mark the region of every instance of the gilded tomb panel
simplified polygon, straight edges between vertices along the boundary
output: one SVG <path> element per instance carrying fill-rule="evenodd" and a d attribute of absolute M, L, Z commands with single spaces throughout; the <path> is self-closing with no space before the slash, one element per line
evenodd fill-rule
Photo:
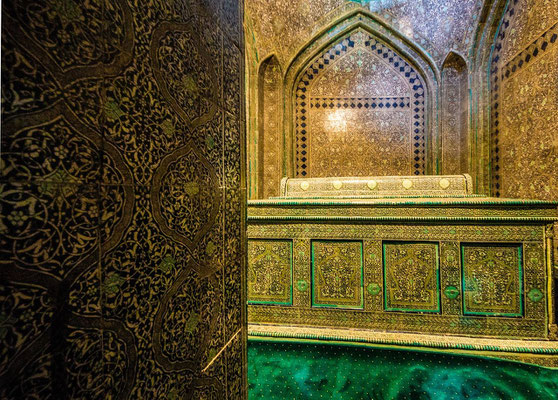
<path fill-rule="evenodd" d="M 440 312 L 438 253 L 438 244 L 434 243 L 408 242 L 384 242 L 383 246 L 384 264 L 384 272 L 385 310 L 390 311 L 409 311 Z"/>
<path fill-rule="evenodd" d="M 279 304 L 288 305 L 292 303 L 292 241 L 288 240 L 248 240 L 248 299 L 249 303 L 258 304 Z"/>
<path fill-rule="evenodd" d="M 354 308 L 363 308 L 363 279 L 362 242 L 352 241 L 312 241 L 312 290 L 313 294 L 312 305 L 317 306 Z"/>
<path fill-rule="evenodd" d="M 523 250 L 521 244 L 462 244 L 463 283 L 464 301 L 464 314 L 503 316 L 521 316 L 523 312 L 522 254 Z"/>

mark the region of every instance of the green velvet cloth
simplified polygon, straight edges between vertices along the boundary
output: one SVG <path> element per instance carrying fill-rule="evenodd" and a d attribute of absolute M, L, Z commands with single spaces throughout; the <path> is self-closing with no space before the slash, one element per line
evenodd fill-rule
<path fill-rule="evenodd" d="M 250 340 L 248 347 L 248 380 L 250 400 L 261 399 L 373 399 L 377 400 L 398 399 L 511 399 L 515 400 L 558 399 L 558 371 L 523 364 L 480 358 L 411 351 L 378 349 L 348 346 L 256 341 Z"/>

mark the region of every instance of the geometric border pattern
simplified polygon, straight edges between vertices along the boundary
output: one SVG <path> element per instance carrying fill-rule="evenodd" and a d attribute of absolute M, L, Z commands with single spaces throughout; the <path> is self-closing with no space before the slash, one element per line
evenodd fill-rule
<path fill-rule="evenodd" d="M 349 108 L 354 109 L 354 108 L 363 109 L 361 108 L 369 109 L 384 108 L 388 109 L 393 108 L 393 109 L 400 108 L 398 109 L 410 108 L 410 97 L 384 97 L 362 98 L 327 97 L 311 97 L 310 104 L 310 108 L 339 108 L 345 109 Z"/>

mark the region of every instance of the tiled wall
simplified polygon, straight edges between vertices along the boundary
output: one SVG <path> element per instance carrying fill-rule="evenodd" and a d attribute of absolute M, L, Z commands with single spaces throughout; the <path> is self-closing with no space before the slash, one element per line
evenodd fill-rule
<path fill-rule="evenodd" d="M 449 175 L 469 172 L 469 158 L 470 150 L 468 134 L 469 110 L 469 98 L 467 65 L 464 59 L 455 53 L 451 53 L 445 61 L 442 70 L 442 82 L 441 145 L 442 149 L 441 166 L 442 173 Z"/>
<path fill-rule="evenodd" d="M 558 200 L 558 120 L 555 116 L 558 112 L 558 0 L 509 0 L 495 35 L 494 48 L 489 62 L 490 72 L 490 94 L 487 100 L 490 110 L 490 141 L 489 145 L 491 166 L 489 174 L 492 195 L 504 197 L 531 198 Z M 558 237 L 554 237 L 554 254 L 558 254 Z M 554 321 L 558 320 L 558 309 L 554 307 Z M 558 293 L 554 302 L 558 305 Z M 558 270 L 558 266 L 554 264 L 554 270 Z"/>
<path fill-rule="evenodd" d="M 386 22 L 395 29 L 405 34 L 409 39 L 418 44 L 441 65 L 450 49 L 465 53 L 471 45 L 474 31 L 483 5 L 483 0 L 425 0 L 420 2 L 405 0 L 324 0 L 317 2 L 294 0 L 246 0 L 246 21 L 251 27 L 258 51 L 258 57 L 260 61 L 272 54 L 276 54 L 282 66 L 286 66 L 301 48 L 319 31 L 329 25 L 342 14 L 357 9 L 363 9 Z"/>
<path fill-rule="evenodd" d="M 282 167 L 282 158 L 283 136 L 280 130 L 282 126 L 282 73 L 276 57 L 273 56 L 260 65 L 260 69 L 258 87 L 258 120 L 260 121 L 257 148 L 258 159 L 257 168 L 259 168 L 258 175 L 261 179 L 257 180 L 260 186 L 259 191 L 266 198 L 279 195 L 280 175 L 278 172 Z"/>
<path fill-rule="evenodd" d="M 491 95 L 490 99 L 491 115 L 491 159 L 492 163 L 491 180 L 493 194 L 504 197 L 558 199 L 558 120 L 555 116 L 558 110 L 558 0 L 544 1 L 511 0 L 508 5 L 496 38 L 490 68 Z"/>
<path fill-rule="evenodd" d="M 205 3 L 194 1 L 66 1 L 32 2 L 12 0 L 2 3 L 2 105 L 0 257 L 0 397 L 7 399 L 34 398 L 145 398 L 241 398 L 245 392 L 243 373 L 245 355 L 243 253 L 245 188 L 243 152 L 244 146 L 242 5 L 235 1 Z"/>
<path fill-rule="evenodd" d="M 261 187 L 272 187 L 283 176 L 316 177 L 321 176 L 406 175 L 468 172 L 469 156 L 468 137 L 469 99 L 466 61 L 456 67 L 453 58 L 463 58 L 471 48 L 484 1 L 426 1 L 418 3 L 399 0 L 302 2 L 297 0 L 264 2 L 249 0 L 246 5 L 245 27 L 247 39 L 248 155 L 250 198 L 265 198 L 270 196 Z M 277 60 L 284 78 L 282 109 L 285 118 L 279 118 L 279 128 L 269 133 L 282 135 L 285 144 L 279 157 L 283 164 L 270 159 L 271 167 L 258 165 L 263 159 L 257 152 L 265 132 L 266 116 L 280 116 L 258 101 L 261 68 L 268 56 Z M 376 46 L 362 45 L 351 46 L 353 32 L 344 37 L 335 37 L 348 29 L 348 21 L 362 27 Z M 297 67 L 302 69 L 295 83 L 294 94 L 291 86 L 291 75 Z M 327 35 L 329 43 L 318 42 Z M 399 69 L 404 62 L 409 70 Z"/>

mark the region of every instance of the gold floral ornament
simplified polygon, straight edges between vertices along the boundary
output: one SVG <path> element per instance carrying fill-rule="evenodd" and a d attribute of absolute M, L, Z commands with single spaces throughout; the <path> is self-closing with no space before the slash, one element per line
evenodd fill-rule
<path fill-rule="evenodd" d="M 402 182 L 402 186 L 406 189 L 410 189 L 413 185 L 413 182 L 409 179 L 404 179 Z"/>
<path fill-rule="evenodd" d="M 442 178 L 441 180 L 440 178 L 439 185 L 440 187 L 445 190 L 446 189 L 450 186 L 450 181 L 448 179 L 444 178 Z"/>
<path fill-rule="evenodd" d="M 310 186 L 308 182 L 306 181 L 304 181 L 300 183 L 300 188 L 304 191 L 308 190 L 309 186 Z"/>
<path fill-rule="evenodd" d="M 190 196 L 194 196 L 198 194 L 199 192 L 199 185 L 195 182 L 192 181 L 185 184 L 185 192 Z"/>
<path fill-rule="evenodd" d="M 162 229 L 165 234 L 193 249 L 214 223 L 218 211 L 219 193 L 217 188 L 218 180 L 213 167 L 191 142 L 185 146 L 178 149 L 165 158 L 155 173 L 151 195 L 154 217 L 160 224 Z"/>
<path fill-rule="evenodd" d="M 377 181 L 373 180 L 369 180 L 367 183 L 367 185 L 370 190 L 374 190 L 377 186 Z"/>
<path fill-rule="evenodd" d="M 339 180 L 337 180 L 333 182 L 333 187 L 337 190 L 341 189 L 341 188 L 343 185 L 341 181 Z"/>

